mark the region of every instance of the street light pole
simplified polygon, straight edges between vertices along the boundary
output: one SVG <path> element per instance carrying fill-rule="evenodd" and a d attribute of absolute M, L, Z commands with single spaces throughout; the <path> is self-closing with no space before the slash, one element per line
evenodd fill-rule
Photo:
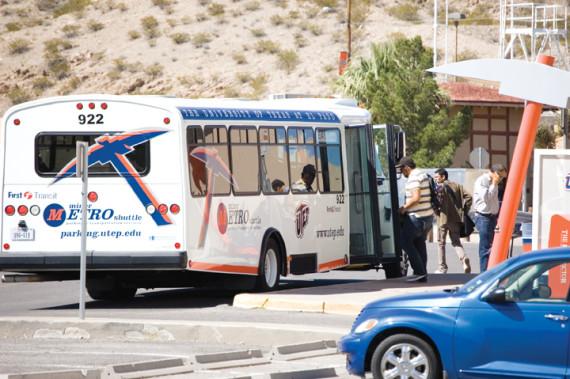
<path fill-rule="evenodd" d="M 458 27 L 459 21 L 455 20 L 454 22 L 455 30 L 455 62 L 459 61 L 458 60 Z"/>
<path fill-rule="evenodd" d="M 352 2 L 351 0 L 347 0 L 347 43 L 348 61 L 350 61 L 351 55 L 351 8 Z"/>

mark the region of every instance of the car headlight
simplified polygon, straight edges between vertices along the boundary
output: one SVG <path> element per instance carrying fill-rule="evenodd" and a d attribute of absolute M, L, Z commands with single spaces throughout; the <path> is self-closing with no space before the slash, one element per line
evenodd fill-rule
<path fill-rule="evenodd" d="M 378 319 L 367 319 L 359 324 L 354 330 L 354 333 L 360 334 L 368 331 L 375 327 L 378 323 Z"/>

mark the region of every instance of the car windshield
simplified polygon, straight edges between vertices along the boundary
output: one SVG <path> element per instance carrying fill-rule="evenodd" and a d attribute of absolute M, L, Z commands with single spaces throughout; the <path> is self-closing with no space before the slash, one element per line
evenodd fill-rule
<path fill-rule="evenodd" d="M 458 290 L 458 293 L 471 293 L 482 285 L 488 282 L 488 280 L 492 277 L 498 272 L 502 270 L 509 262 L 509 260 L 505 260 L 505 261 L 489 270 L 485 271 L 486 272 L 480 274 L 468 282 Z M 510 261 L 512 264 L 512 258 Z"/>

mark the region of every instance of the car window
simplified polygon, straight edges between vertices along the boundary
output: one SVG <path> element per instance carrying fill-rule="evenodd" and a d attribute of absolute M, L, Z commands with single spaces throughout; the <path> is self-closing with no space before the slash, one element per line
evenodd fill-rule
<path fill-rule="evenodd" d="M 489 282 L 489 279 L 495 276 L 499 271 L 503 270 L 506 265 L 514 263 L 515 257 L 511 260 L 507 260 L 496 266 L 484 272 L 472 279 L 464 285 L 458 290 L 458 293 L 471 293 L 482 285 Z"/>
<path fill-rule="evenodd" d="M 569 284 L 567 280 L 567 275 L 566 266 L 570 261 L 542 262 L 529 265 L 519 269 L 509 274 L 499 281 L 498 288 L 505 288 L 506 300 L 516 302 L 566 302 L 568 297 L 568 292 Z"/>

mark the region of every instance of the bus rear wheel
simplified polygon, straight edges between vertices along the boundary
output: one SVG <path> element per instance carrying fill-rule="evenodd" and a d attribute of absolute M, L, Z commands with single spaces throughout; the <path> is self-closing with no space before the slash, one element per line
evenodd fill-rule
<path fill-rule="evenodd" d="M 383 264 L 383 268 L 385 272 L 386 279 L 397 278 L 407 276 L 409 265 L 409 259 L 406 253 L 402 251 L 402 255 L 401 260 L 396 262 L 388 263 Z"/>
<path fill-rule="evenodd" d="M 137 287 L 124 287 L 120 282 L 114 281 L 112 283 L 97 281 L 87 282 L 87 291 L 90 297 L 95 300 L 108 300 L 112 301 L 123 300 L 127 300 L 132 299 L 135 295 L 137 291 Z"/>
<path fill-rule="evenodd" d="M 257 280 L 256 281 L 256 289 L 260 291 L 272 291 L 278 287 L 281 273 L 280 266 L 280 250 L 278 244 L 273 238 L 268 239 L 264 249 L 261 255 L 260 260 Z"/>

